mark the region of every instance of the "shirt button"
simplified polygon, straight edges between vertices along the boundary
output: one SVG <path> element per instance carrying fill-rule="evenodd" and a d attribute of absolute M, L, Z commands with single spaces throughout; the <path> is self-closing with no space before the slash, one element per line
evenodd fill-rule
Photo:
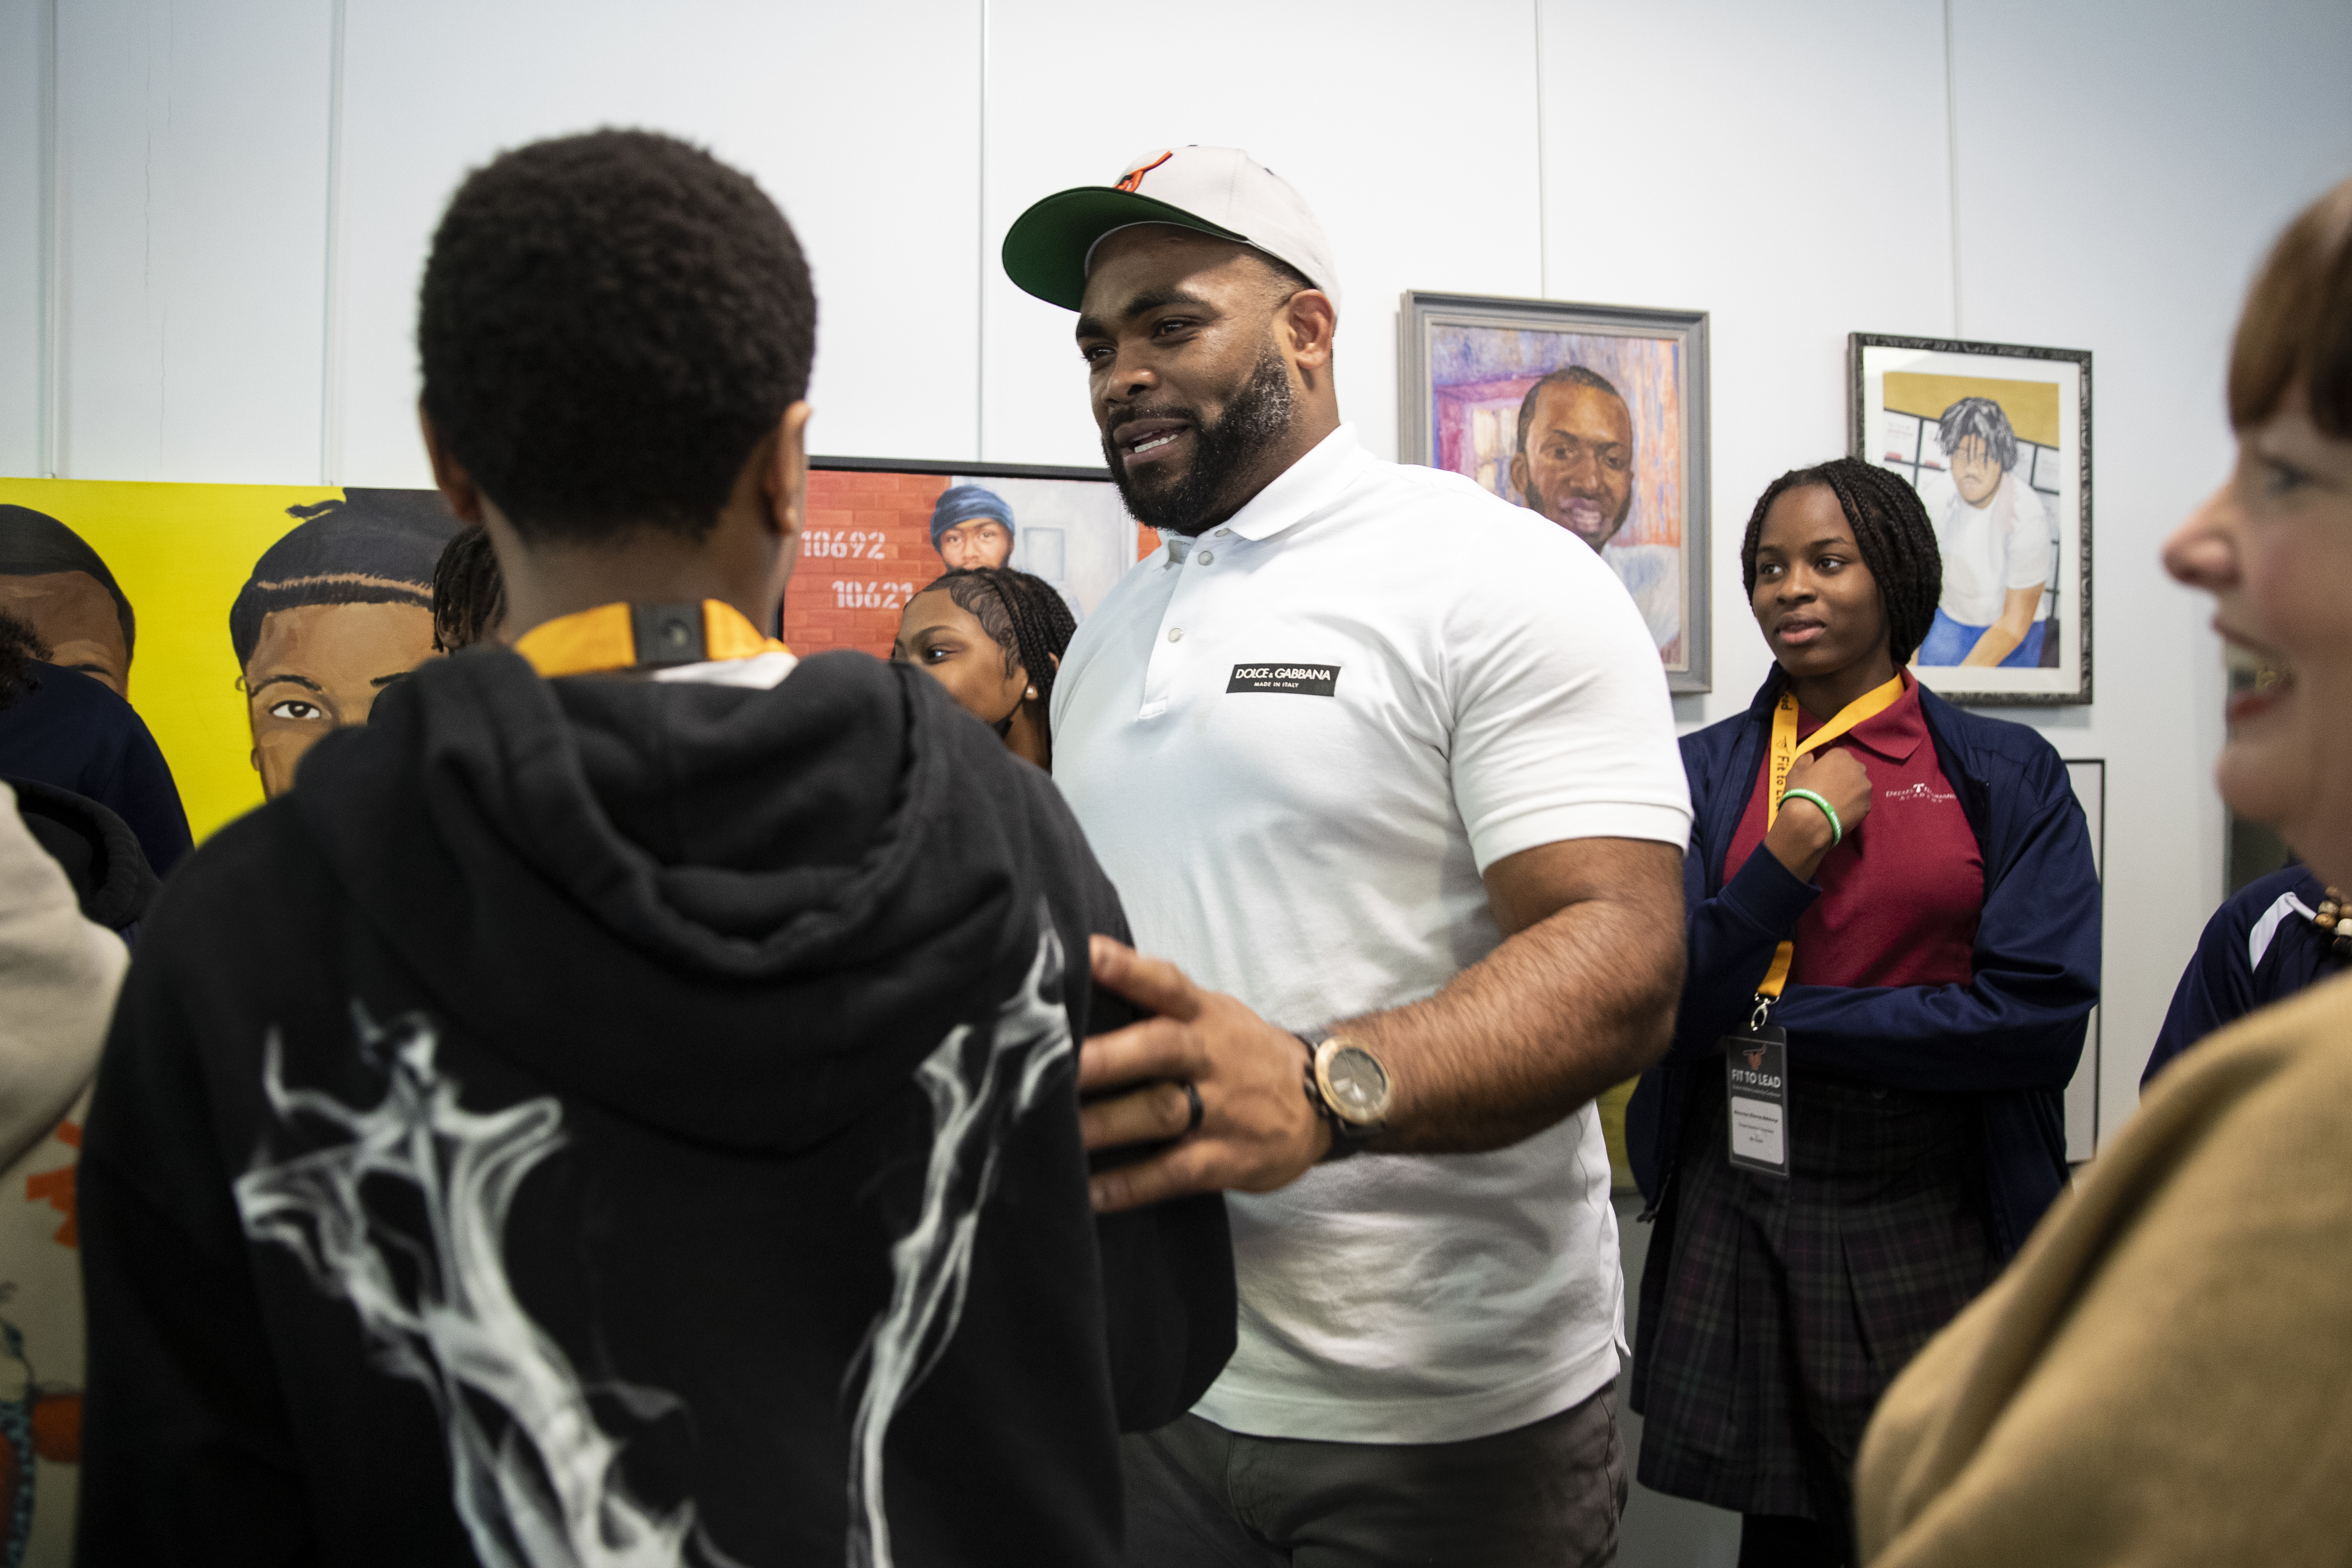
<path fill-rule="evenodd" d="M 1184 634 L 1181 627 L 1171 627 L 1167 634 L 1167 641 L 1173 643 L 1181 641 Z"/>
<path fill-rule="evenodd" d="M 1204 551 L 1200 553 L 1198 558 L 1200 564 L 1206 565 L 1213 563 L 1214 556 L 1213 552 Z"/>
<path fill-rule="evenodd" d="M 1228 536 L 1230 532 L 1229 529 L 1222 527 L 1214 531 L 1213 536 L 1221 538 Z"/>

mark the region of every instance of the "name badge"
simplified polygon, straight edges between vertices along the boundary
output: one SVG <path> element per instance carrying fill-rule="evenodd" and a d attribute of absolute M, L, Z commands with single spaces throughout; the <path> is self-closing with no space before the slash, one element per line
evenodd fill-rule
<path fill-rule="evenodd" d="M 1234 665 L 1226 692 L 1273 692 L 1334 697 L 1340 667 L 1331 665 L 1260 663 Z"/>
<path fill-rule="evenodd" d="M 1727 1069 L 1728 1157 L 1733 1166 L 1784 1179 L 1790 1174 L 1787 1131 L 1788 1089 L 1786 1030 L 1768 1026 L 1726 1037 L 1723 1042 Z"/>

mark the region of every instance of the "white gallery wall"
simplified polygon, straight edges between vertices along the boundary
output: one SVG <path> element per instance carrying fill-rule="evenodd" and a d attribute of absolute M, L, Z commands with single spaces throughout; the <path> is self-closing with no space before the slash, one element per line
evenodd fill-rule
<path fill-rule="evenodd" d="M 2221 882 L 2221 813 L 2207 779 L 2221 738 L 2219 657 L 2199 605 L 2156 569 L 2156 542 L 2229 462 L 2218 388 L 2230 320 L 2263 244 L 2294 209 L 2352 167 L 2352 9 L 2339 0 L 2028 5 L 2020 0 L 1669 0 L 1633 7 L 1574 0 L 1196 0 L 1175 13 L 1050 0 L 903 0 L 886 5 L 488 0 L 0 0 L 0 473 L 117 479 L 423 484 L 410 332 L 415 280 L 439 205 L 465 170 L 519 141 L 609 122 L 676 131 L 755 173 L 795 222 L 815 268 L 822 310 L 814 446 L 832 454 L 1061 463 L 1098 462 L 1067 315 L 1013 289 L 993 261 L 1005 226 L 1036 195 L 1110 177 L 1138 151 L 1189 141 L 1243 144 L 1304 191 L 1328 228 L 1346 286 L 1339 369 L 1343 409 L 1378 452 L 1395 446 L 1395 297 L 1409 287 L 1711 311 L 1716 691 L 1677 701 L 1686 727 L 1741 708 L 1767 667 L 1739 591 L 1736 548 L 1752 498 L 1776 472 L 1843 449 L 1845 334 L 1853 330 L 2087 347 L 2095 359 L 2095 706 L 2012 711 L 2074 756 L 2108 763 L 2105 1130 L 2129 1111 L 2141 1058 Z"/>

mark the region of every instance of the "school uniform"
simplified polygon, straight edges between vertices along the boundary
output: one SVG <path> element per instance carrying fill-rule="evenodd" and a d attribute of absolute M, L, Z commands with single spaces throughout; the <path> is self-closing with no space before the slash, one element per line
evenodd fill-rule
<path fill-rule="evenodd" d="M 2242 1017 L 2345 971 L 2347 960 L 2338 950 L 2336 932 L 2315 924 L 2316 907 L 2327 898 L 2326 885 L 2304 866 L 2294 865 L 2258 879 L 2224 901 L 2206 925 L 2192 960 L 2184 971 L 2141 1078 L 2143 1094 L 2169 1062 L 2205 1037 Z"/>
<path fill-rule="evenodd" d="M 1629 1150 L 1655 1218 L 1638 1324 L 1632 1399 L 1646 1419 L 1639 1476 L 1651 1488 L 1746 1513 L 1843 1521 L 1853 1459 L 1874 1403 L 1906 1360 L 1990 1279 L 2066 1181 L 2060 1096 L 2077 1062 L 2098 975 L 2099 896 L 2085 824 L 2056 752 L 2030 729 L 1959 712 L 1906 678 L 1902 697 L 1834 742 L 1856 750 L 1872 775 L 1873 809 L 1805 884 L 1765 850 L 1767 732 L 1785 679 L 1776 668 L 1747 712 L 1683 740 L 1696 821 L 1685 872 L 1691 959 L 1674 1045 L 1628 1107 Z M 1745 1023 L 1779 944 L 1793 943 L 1792 968 L 1771 1020 L 1788 1031 L 1790 1175 L 1783 1180 L 1731 1166 L 1717 1042 Z"/>

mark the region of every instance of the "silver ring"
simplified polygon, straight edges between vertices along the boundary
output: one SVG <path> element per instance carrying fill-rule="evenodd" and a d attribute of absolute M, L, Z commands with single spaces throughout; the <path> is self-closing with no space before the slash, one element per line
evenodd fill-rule
<path fill-rule="evenodd" d="M 1197 1086 L 1191 1080 L 1181 1080 L 1189 1102 L 1189 1115 L 1188 1125 L 1181 1136 L 1189 1136 L 1199 1130 L 1202 1123 L 1204 1116 L 1204 1106 Z"/>

